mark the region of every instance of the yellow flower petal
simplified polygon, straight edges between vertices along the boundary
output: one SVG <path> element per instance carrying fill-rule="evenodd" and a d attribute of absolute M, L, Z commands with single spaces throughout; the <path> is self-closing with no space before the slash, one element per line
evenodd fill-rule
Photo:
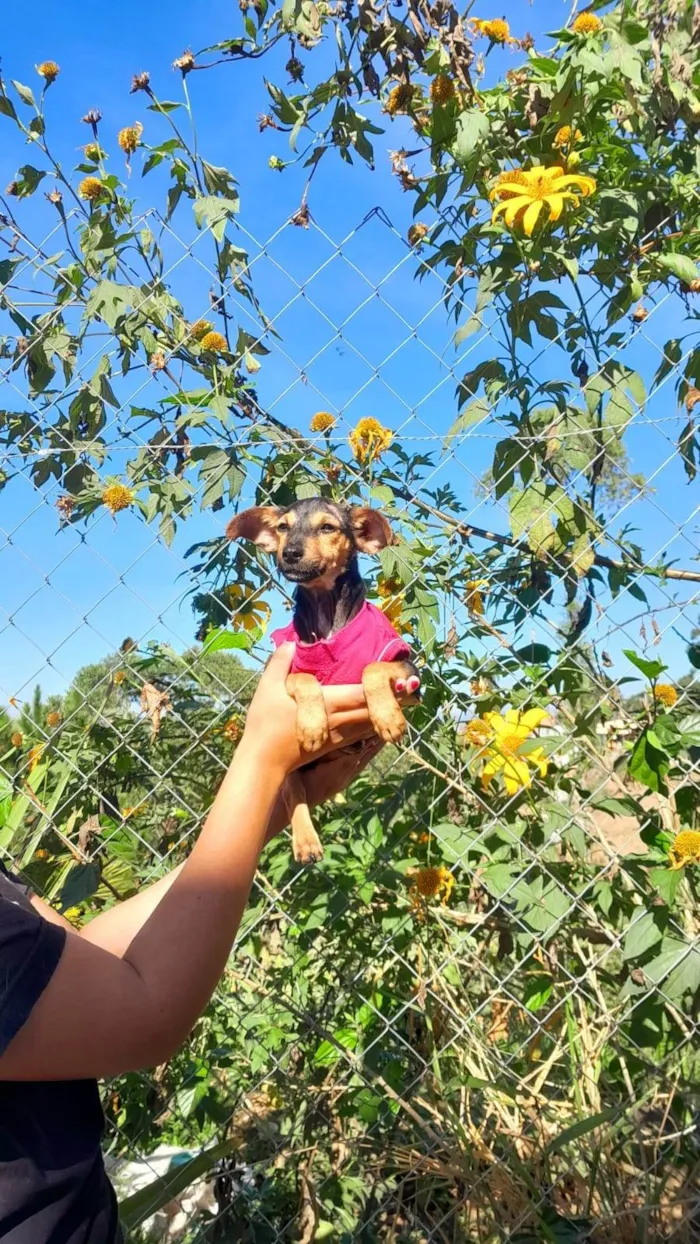
<path fill-rule="evenodd" d="M 544 204 L 544 200 L 535 200 L 525 211 L 523 217 L 523 226 L 525 234 L 529 237 L 531 236 L 537 223 Z"/>
<path fill-rule="evenodd" d="M 556 193 L 547 197 L 546 201 L 550 214 L 551 221 L 557 221 L 561 216 L 566 198 L 571 197 L 568 195 Z"/>
<path fill-rule="evenodd" d="M 519 724 L 525 727 L 529 734 L 540 726 L 549 716 L 547 712 L 540 708 L 533 708 L 519 714 Z"/>
<path fill-rule="evenodd" d="M 509 795 L 513 795 L 521 789 L 530 785 L 532 779 L 532 775 L 525 760 L 517 757 L 509 757 L 504 766 L 504 782 L 506 790 Z"/>
<path fill-rule="evenodd" d="M 495 711 L 490 711 L 483 714 L 484 719 L 487 723 L 489 727 L 497 736 L 512 732 L 508 720 L 509 714 L 506 714 L 505 718 Z M 514 713 L 514 710 L 509 710 L 510 713 Z M 517 719 L 517 712 L 515 716 Z"/>
<path fill-rule="evenodd" d="M 555 189 L 558 193 L 565 188 L 570 186 L 578 190 L 583 197 L 587 197 L 595 191 L 596 187 L 596 181 L 591 177 L 584 175 L 570 175 L 557 176 Z"/>

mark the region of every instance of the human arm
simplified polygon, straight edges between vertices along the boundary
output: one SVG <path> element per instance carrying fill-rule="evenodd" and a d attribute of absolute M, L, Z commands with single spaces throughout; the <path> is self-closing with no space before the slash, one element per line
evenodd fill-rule
<path fill-rule="evenodd" d="M 292 652 L 284 646 L 272 658 L 253 700 L 242 740 L 191 855 L 120 956 L 69 931 L 58 966 L 27 1020 L 0 1058 L 0 1078 L 17 1080 L 101 1077 L 165 1061 L 179 1047 L 211 996 L 225 966 L 246 903 L 275 802 L 285 775 L 306 761 L 296 741 L 296 708 L 284 688 Z M 358 689 L 344 696 L 340 687 L 326 690 L 331 730 L 330 748 L 356 740 L 368 731 L 367 712 Z"/>

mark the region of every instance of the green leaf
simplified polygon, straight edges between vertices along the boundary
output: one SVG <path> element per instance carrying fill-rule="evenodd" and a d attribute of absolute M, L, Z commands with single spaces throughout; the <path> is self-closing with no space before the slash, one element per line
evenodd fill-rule
<path fill-rule="evenodd" d="M 210 230 L 215 239 L 220 243 L 223 239 L 227 222 L 239 211 L 239 197 L 221 197 L 209 195 L 196 198 L 193 205 L 193 210 L 196 224 L 199 229 L 205 228 Z"/>
<path fill-rule="evenodd" d="M 641 657 L 633 650 L 629 649 L 624 649 L 623 653 L 643 674 L 651 680 L 658 678 L 668 667 L 658 660 L 648 660 Z"/>
<path fill-rule="evenodd" d="M 674 275 L 686 284 L 699 278 L 700 272 L 694 260 L 687 256 L 669 252 L 655 255 L 655 261 L 660 267 Z"/>
<path fill-rule="evenodd" d="M 633 816 L 642 817 L 646 815 L 642 805 L 631 796 L 623 796 L 605 798 L 592 804 L 592 809 L 604 811 L 611 815 Z"/>
<path fill-rule="evenodd" d="M 458 863 L 465 864 L 465 855 L 478 836 L 476 832 L 466 827 L 449 822 L 442 822 L 432 827 L 432 832 L 440 846 L 444 860 L 449 863 Z"/>
<path fill-rule="evenodd" d="M 235 649 L 248 651 L 252 648 L 254 641 L 254 634 L 247 632 L 233 632 L 225 628 L 217 628 L 208 632 L 205 641 L 203 652 L 207 654 L 217 651 Z"/>
<path fill-rule="evenodd" d="M 81 903 L 94 894 L 100 883 L 100 868 L 98 864 L 92 863 L 76 864 L 69 872 L 62 888 L 59 901 L 62 912 Z"/>
<path fill-rule="evenodd" d="M 346 1028 L 339 1028 L 334 1035 L 335 1041 L 324 1040 L 318 1047 L 314 1056 L 314 1062 L 316 1066 L 331 1067 L 342 1057 L 342 1050 L 353 1050 L 357 1043 L 357 1034 L 354 1029 Z"/>
<path fill-rule="evenodd" d="M 652 983 L 659 985 L 662 993 L 672 1001 L 679 1001 L 687 992 L 695 992 L 700 985 L 700 947 L 676 938 L 668 937 L 663 939 L 661 953 L 643 968 L 646 976 Z"/>
<path fill-rule="evenodd" d="M 539 1010 L 545 1005 L 552 993 L 554 985 L 553 978 L 547 974 L 539 974 L 527 978 L 525 984 L 522 995 L 523 1004 L 531 1011 Z"/>
<path fill-rule="evenodd" d="M 662 939 L 662 932 L 655 912 L 637 909 L 628 927 L 623 944 L 623 957 L 626 961 L 638 959 Z"/>
<path fill-rule="evenodd" d="M 7 96 L 0 94 L 0 115 L 5 115 L 16 121 L 17 119 L 17 115 L 13 104 Z"/>
<path fill-rule="evenodd" d="M 644 731 L 635 745 L 628 761 L 628 771 L 631 776 L 654 792 L 660 792 L 665 790 L 665 779 L 670 766 L 666 753 L 657 749 L 649 740 L 647 731 Z"/>
<path fill-rule="evenodd" d="M 448 432 L 444 442 L 444 452 L 448 451 L 454 437 L 464 432 L 473 425 L 481 423 L 490 416 L 491 410 L 489 403 L 485 398 L 476 398 L 463 410 Z"/>
<path fill-rule="evenodd" d="M 474 108 L 461 113 L 457 119 L 457 130 L 452 149 L 456 160 L 463 163 L 467 161 L 488 136 L 490 125 L 488 117 L 478 109 Z"/>
<path fill-rule="evenodd" d="M 12 84 L 23 103 L 29 106 L 36 107 L 35 99 L 32 90 L 18 81 L 12 79 Z"/>
<path fill-rule="evenodd" d="M 164 1175 L 119 1203 L 119 1219 L 123 1227 L 129 1232 L 133 1231 L 144 1221 L 160 1211 L 174 1200 L 193 1183 L 211 1170 L 219 1160 L 234 1150 L 239 1142 L 236 1138 L 231 1138 L 205 1151 L 188 1161 L 175 1165 Z"/>
<path fill-rule="evenodd" d="M 649 880 L 668 907 L 672 907 L 679 887 L 682 880 L 682 870 L 658 867 L 649 870 Z"/>
<path fill-rule="evenodd" d="M 612 1106 L 598 1113 L 571 1125 L 565 1129 L 547 1145 L 546 1152 L 550 1154 L 559 1152 L 572 1141 L 586 1135 L 614 1119 L 618 1113 L 620 1107 Z"/>

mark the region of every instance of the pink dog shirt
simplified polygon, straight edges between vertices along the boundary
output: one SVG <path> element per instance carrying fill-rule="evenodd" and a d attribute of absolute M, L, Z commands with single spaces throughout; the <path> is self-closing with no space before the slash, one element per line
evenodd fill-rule
<path fill-rule="evenodd" d="M 399 636 L 383 613 L 374 605 L 366 601 L 354 619 L 333 636 L 306 645 L 299 640 L 293 623 L 272 633 L 272 638 L 276 648 L 285 642 L 295 642 L 297 646 L 290 672 L 314 674 L 321 684 L 355 684 L 361 682 L 364 669 L 373 662 L 410 658 L 410 649 L 406 642 Z"/>

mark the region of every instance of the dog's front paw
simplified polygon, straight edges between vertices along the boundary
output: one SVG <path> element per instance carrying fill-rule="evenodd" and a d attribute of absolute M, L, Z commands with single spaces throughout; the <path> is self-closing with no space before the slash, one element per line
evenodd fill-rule
<path fill-rule="evenodd" d="M 319 713 L 309 713 L 308 708 L 302 713 L 300 713 L 297 722 L 297 739 L 302 750 L 309 753 L 316 752 L 325 744 L 329 737 L 328 724 L 325 710 Z"/>
<path fill-rule="evenodd" d="M 323 848 L 320 840 L 314 829 L 306 831 L 302 834 L 293 834 L 293 853 L 296 862 L 302 865 L 309 865 L 319 861 L 323 858 Z"/>
<path fill-rule="evenodd" d="M 406 730 L 406 720 L 400 706 L 394 701 L 391 706 L 388 705 L 379 712 L 371 713 L 372 724 L 376 732 L 385 743 L 396 743 L 400 742 Z"/>

